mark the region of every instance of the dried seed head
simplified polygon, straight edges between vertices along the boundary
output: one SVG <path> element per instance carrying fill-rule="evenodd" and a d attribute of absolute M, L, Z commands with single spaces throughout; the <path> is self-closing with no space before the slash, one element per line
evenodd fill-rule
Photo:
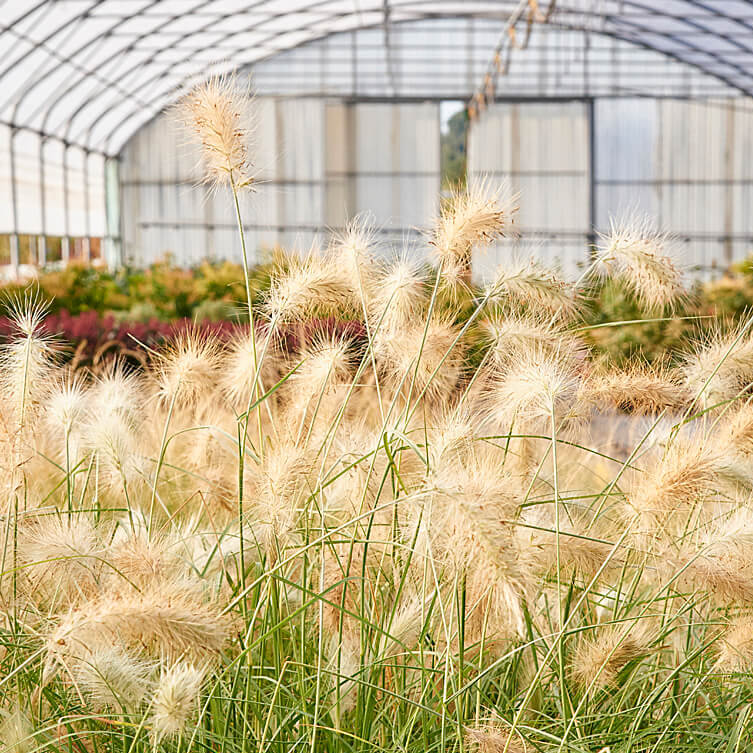
<path fill-rule="evenodd" d="M 544 422 L 551 432 L 552 420 L 557 428 L 565 428 L 584 415 L 585 407 L 580 400 L 581 377 L 579 367 L 569 359 L 570 354 L 552 354 L 538 344 L 519 353 L 514 362 L 506 369 L 494 370 L 482 400 L 486 419 L 506 428 L 514 422 L 523 426 Z"/>
<path fill-rule="evenodd" d="M 681 586 L 703 594 L 708 594 L 714 602 L 724 607 L 734 604 L 745 606 L 753 600 L 753 514 L 748 508 L 741 508 L 720 523 L 716 523 L 702 538 L 697 549 L 693 551 L 686 551 L 676 558 L 670 555 L 668 561 L 676 560 L 676 568 L 679 574 L 678 582 Z"/>
<path fill-rule="evenodd" d="M 470 279 L 470 269 L 473 248 L 487 245 L 509 232 L 516 213 L 518 196 L 505 187 L 493 190 L 488 182 L 480 181 L 469 185 L 466 190 L 456 190 L 442 208 L 430 238 L 430 243 L 441 266 L 442 279 L 450 285 L 466 282 Z"/>
<path fill-rule="evenodd" d="M 230 623 L 217 604 L 201 597 L 194 585 L 187 587 L 184 580 L 174 584 L 162 581 L 137 593 L 129 584 L 114 593 L 107 593 L 71 611 L 63 618 L 47 639 L 47 658 L 44 673 L 45 682 L 53 674 L 58 665 L 65 667 L 77 659 L 87 658 L 95 645 L 121 645 L 127 649 L 144 651 L 153 658 L 183 658 L 205 662 L 213 660 L 224 645 L 229 635 Z"/>
<path fill-rule="evenodd" d="M 49 306 L 35 293 L 27 291 L 24 296 L 11 299 L 9 306 L 11 321 L 18 331 L 18 335 L 0 349 L 0 388 L 5 399 L 9 402 L 15 419 L 19 427 L 24 427 L 27 421 L 39 408 L 47 388 L 47 380 L 52 367 L 52 351 L 50 338 L 42 332 L 42 323 Z"/>
<path fill-rule="evenodd" d="M 195 88 L 176 105 L 175 114 L 190 135 L 192 140 L 200 146 L 205 183 L 218 187 L 225 185 L 238 189 L 250 186 L 254 183 L 249 157 L 250 134 L 248 128 L 251 98 L 247 87 L 243 88 L 235 75 L 214 76 Z"/>
<path fill-rule="evenodd" d="M 753 669 L 753 616 L 749 614 L 743 614 L 733 619 L 721 635 L 717 646 L 718 654 L 716 668 L 723 672 L 740 673 L 750 673 Z"/>
<path fill-rule="evenodd" d="M 348 312 L 355 315 L 359 310 L 351 283 L 331 255 L 323 255 L 313 249 L 303 256 L 292 254 L 285 258 L 285 267 L 279 269 L 273 274 L 271 284 L 266 297 L 265 310 L 270 320 L 275 323 L 304 321 L 315 316 L 341 315 Z"/>
<path fill-rule="evenodd" d="M 400 389 L 406 394 L 411 393 L 414 399 L 423 394 L 430 405 L 441 405 L 451 398 L 462 374 L 465 348 L 462 340 L 458 339 L 458 329 L 452 322 L 437 318 L 426 324 L 422 323 L 390 333 L 386 332 L 375 340 L 374 348 L 378 366 L 383 372 L 387 383 L 395 389 Z"/>
<path fill-rule="evenodd" d="M 104 548 L 97 531 L 88 518 L 82 513 L 71 516 L 61 517 L 53 512 L 28 521 L 21 531 L 19 541 L 19 561 L 23 566 L 30 593 L 38 602 L 67 606 L 96 593 L 102 555 Z"/>
<path fill-rule="evenodd" d="M 150 678 L 152 665 L 127 652 L 116 644 L 111 646 L 95 646 L 90 655 L 72 665 L 75 682 L 95 709 L 99 711 L 106 709 L 122 709 L 126 711 L 136 711 L 145 701 L 151 686 Z"/>
<path fill-rule="evenodd" d="M 117 415 L 136 426 L 143 417 L 143 408 L 145 400 L 144 390 L 141 381 L 137 375 L 127 373 L 122 363 L 114 360 L 103 373 L 99 375 L 89 391 L 92 404 L 92 412 L 100 416 L 109 415 Z"/>
<path fill-rule="evenodd" d="M 379 275 L 375 285 L 375 293 L 370 303 L 369 313 L 372 326 L 382 331 L 393 332 L 411 324 L 427 304 L 427 275 L 426 270 L 419 260 L 414 256 L 404 253 Z"/>
<path fill-rule="evenodd" d="M 173 401 L 176 406 L 194 406 L 203 398 L 213 393 L 218 377 L 217 369 L 219 364 L 219 345 L 213 338 L 201 335 L 195 332 L 180 333 L 164 353 L 159 354 L 159 363 L 157 375 L 159 397 L 165 404 Z"/>
<path fill-rule="evenodd" d="M 78 426 L 87 414 L 89 405 L 89 396 L 85 384 L 78 374 L 64 374 L 50 390 L 45 401 L 45 418 L 52 429 L 66 436 L 70 434 L 74 426 Z"/>
<path fill-rule="evenodd" d="M 691 398 L 685 388 L 669 373 L 663 370 L 639 366 L 624 370 L 604 371 L 590 377 L 584 386 L 584 392 L 587 399 L 602 410 L 615 410 L 633 415 L 645 415 L 656 414 L 666 411 L 670 413 L 681 412 L 689 403 Z"/>
<path fill-rule="evenodd" d="M 509 305 L 522 305 L 538 309 L 542 308 L 561 318 L 568 318 L 578 311 L 578 302 L 573 287 L 558 276 L 554 270 L 548 268 L 531 256 L 518 260 L 509 265 L 501 266 L 487 288 L 487 294 L 491 300 L 497 300 Z"/>
<path fill-rule="evenodd" d="M 528 749 L 525 741 L 519 733 L 512 731 L 511 725 L 499 717 L 493 716 L 478 726 L 466 727 L 465 743 L 468 748 L 478 753 L 526 753 Z"/>
<path fill-rule="evenodd" d="M 522 315 L 518 314 L 502 315 L 498 313 L 480 323 L 489 344 L 492 362 L 498 366 L 505 367 L 515 363 L 521 355 L 535 348 L 561 358 L 568 356 L 577 361 L 584 361 L 587 354 L 586 345 L 581 340 L 558 327 L 552 322 L 551 318 L 531 313 Z"/>
<path fill-rule="evenodd" d="M 611 221 L 610 233 L 603 236 L 596 261 L 596 269 L 608 273 L 615 274 L 630 287 L 644 310 L 648 312 L 660 312 L 666 308 L 672 308 L 686 295 L 681 275 L 671 257 L 667 254 L 668 236 L 656 230 L 648 218 L 639 218 L 620 222 Z"/>
<path fill-rule="evenodd" d="M 735 469 L 731 468 L 728 456 L 710 443 L 675 441 L 662 457 L 658 458 L 640 477 L 636 485 L 628 494 L 628 504 L 631 511 L 639 517 L 639 530 L 652 535 L 667 534 L 676 517 L 681 522 L 707 499 L 717 493 L 721 479 L 730 479 L 730 473 L 735 473 Z"/>
<path fill-rule="evenodd" d="M 271 336 L 265 333 L 257 332 L 255 340 L 249 332 L 237 335 L 230 343 L 226 354 L 222 356 L 220 382 L 222 387 L 232 404 L 242 411 L 246 409 L 251 399 L 255 379 L 257 383 L 259 396 L 263 395 L 265 391 L 270 389 L 278 382 L 282 375 L 279 361 L 280 355 Z M 261 362 L 261 374 L 256 375 L 258 362 Z"/>
<path fill-rule="evenodd" d="M 183 732 L 198 710 L 200 693 L 206 677 L 206 670 L 182 661 L 178 662 L 162 670 L 151 704 L 152 712 L 151 716 L 153 737 L 157 742 L 171 738 Z"/>
<path fill-rule="evenodd" d="M 650 654 L 655 647 L 656 638 L 647 627 L 629 622 L 625 624 L 598 626 L 584 637 L 574 655 L 571 673 L 574 681 L 584 689 L 598 690 L 614 685 L 620 672 L 629 664 Z"/>
<path fill-rule="evenodd" d="M 698 407 L 709 407 L 738 396 L 753 380 L 753 332 L 738 329 L 726 334 L 718 331 L 704 338 L 695 352 L 687 357 L 682 368 L 685 384 L 694 398 L 699 396 Z"/>
<path fill-rule="evenodd" d="M 377 268 L 373 249 L 375 245 L 376 237 L 375 230 L 368 216 L 363 215 L 355 218 L 349 222 L 344 232 L 335 238 L 330 253 L 332 257 L 341 267 L 339 272 L 352 288 L 355 299 L 361 302 L 362 308 L 369 305 L 372 297 L 376 292 Z"/>

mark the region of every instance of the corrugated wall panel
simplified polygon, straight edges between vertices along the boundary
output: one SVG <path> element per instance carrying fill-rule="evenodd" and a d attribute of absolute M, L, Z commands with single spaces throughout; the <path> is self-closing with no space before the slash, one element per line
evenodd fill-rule
<path fill-rule="evenodd" d="M 482 279 L 488 276 L 496 265 L 513 255 L 534 253 L 547 262 L 560 265 L 567 276 L 575 275 L 586 256 L 589 216 L 589 176 L 588 113 L 586 104 L 579 102 L 566 103 L 501 103 L 490 106 L 472 127 L 469 134 L 468 173 L 471 180 L 486 177 L 495 182 L 507 181 L 512 188 L 521 192 L 519 222 L 520 242 L 496 244 L 486 255 L 478 255 L 474 261 L 474 275 Z"/>

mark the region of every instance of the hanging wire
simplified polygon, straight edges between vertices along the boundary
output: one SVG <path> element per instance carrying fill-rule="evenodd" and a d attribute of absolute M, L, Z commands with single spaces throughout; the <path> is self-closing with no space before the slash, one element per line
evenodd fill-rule
<path fill-rule="evenodd" d="M 473 94 L 467 104 L 466 109 L 468 119 L 473 122 L 484 109 L 486 105 L 494 99 L 499 77 L 508 74 L 513 49 L 523 50 L 529 45 L 532 30 L 534 23 L 547 23 L 555 9 L 556 0 L 550 0 L 546 11 L 542 11 L 539 0 L 521 0 L 506 22 L 485 73 L 481 85 Z M 518 24 L 526 15 L 526 23 L 522 41 L 518 40 L 516 28 Z"/>

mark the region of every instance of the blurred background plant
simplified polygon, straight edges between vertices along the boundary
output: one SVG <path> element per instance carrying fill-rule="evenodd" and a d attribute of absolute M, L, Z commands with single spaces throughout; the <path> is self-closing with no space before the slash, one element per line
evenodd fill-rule
<path fill-rule="evenodd" d="M 162 342 L 167 335 L 192 323 L 217 334 L 247 322 L 243 277 L 240 265 L 225 261 L 218 263 L 206 261 L 191 269 L 177 267 L 170 258 L 142 270 L 127 267 L 113 272 L 81 265 L 40 272 L 36 282 L 40 297 L 49 303 L 51 315 L 44 326 L 50 334 L 56 334 L 65 346 L 64 352 L 91 359 L 104 345 L 109 350 L 138 350 Z M 584 289 L 584 335 L 599 359 L 619 366 L 636 357 L 649 363 L 672 362 L 684 343 L 714 329 L 727 330 L 748 315 L 753 306 L 753 256 L 712 281 L 694 284 L 688 297 L 671 313 L 646 318 L 634 293 L 617 278 L 594 279 Z M 255 305 L 260 303 L 269 288 L 271 271 L 282 262 L 280 250 L 267 252 L 264 263 L 250 268 L 251 291 Z M 474 299 L 482 293 L 473 286 L 456 293 L 451 301 L 443 291 L 438 300 L 439 311 L 451 312 L 456 322 L 463 322 L 474 308 Z M 17 295 L 25 286 L 17 283 L 2 285 L 0 294 L 4 299 Z M 7 319 L 0 318 L 0 341 L 5 341 L 11 326 Z M 427 285 L 433 285 L 433 277 L 429 273 Z"/>

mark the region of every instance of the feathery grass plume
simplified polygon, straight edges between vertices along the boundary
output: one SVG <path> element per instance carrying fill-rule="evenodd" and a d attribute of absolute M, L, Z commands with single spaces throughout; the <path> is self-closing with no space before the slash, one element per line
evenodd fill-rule
<path fill-rule="evenodd" d="M 128 712 L 137 710 L 145 701 L 151 689 L 151 677 L 153 665 L 115 645 L 95 646 L 89 655 L 71 665 L 76 685 L 88 699 L 94 709 L 100 712 L 106 709 L 121 709 Z"/>
<path fill-rule="evenodd" d="M 509 307 L 520 306 L 535 309 L 543 309 L 563 319 L 571 317 L 578 311 L 579 303 L 572 285 L 561 279 L 555 271 L 547 267 L 532 256 L 526 258 L 519 258 L 508 265 L 500 265 L 494 277 L 488 285 L 486 293 L 490 300 L 500 302 Z"/>
<path fill-rule="evenodd" d="M 635 486 L 628 494 L 628 504 L 631 511 L 639 516 L 639 530 L 654 535 L 663 533 L 677 513 L 685 520 L 707 498 L 717 492 L 719 480 L 724 470 L 724 459 L 710 443 L 675 441 L 663 456 L 655 459 L 653 463 L 639 478 Z"/>
<path fill-rule="evenodd" d="M 717 642 L 716 649 L 718 654 L 715 668 L 723 672 L 749 674 L 753 669 L 753 615 L 745 613 L 733 618 L 721 633 Z"/>
<path fill-rule="evenodd" d="M 36 412 L 42 401 L 48 386 L 47 379 L 52 368 L 52 354 L 51 339 L 42 332 L 42 323 L 49 307 L 36 293 L 27 290 L 24 295 L 11 299 L 8 304 L 11 321 L 16 330 L 16 334 L 0 351 L 0 387 L 4 397 L 9 403 L 10 410 L 17 427 L 22 428 L 26 425 L 27 418 Z"/>
<path fill-rule="evenodd" d="M 350 285 L 356 300 L 361 302 L 361 308 L 367 307 L 376 291 L 378 269 L 373 249 L 376 241 L 376 233 L 372 223 L 367 215 L 360 215 L 349 222 L 344 232 L 334 238 L 329 254 L 340 268 L 339 272 Z"/>
<path fill-rule="evenodd" d="M 277 269 L 273 274 L 264 305 L 265 312 L 273 324 L 304 321 L 312 317 L 349 314 L 358 315 L 361 310 L 350 281 L 343 272 L 342 266 L 329 254 L 323 254 L 313 247 L 308 253 L 301 255 L 295 253 L 287 255 L 284 266 Z"/>
<path fill-rule="evenodd" d="M 669 371 L 641 365 L 621 370 L 605 370 L 590 376 L 583 386 L 588 400 L 601 410 L 614 410 L 636 416 L 653 415 L 666 411 L 671 414 L 680 412 L 687 407 L 692 398 L 688 391 Z"/>
<path fill-rule="evenodd" d="M 235 409 L 242 412 L 246 410 L 251 399 L 255 380 L 259 386 L 259 395 L 272 388 L 284 376 L 280 361 L 280 354 L 274 339 L 269 333 L 262 333 L 257 330 L 255 338 L 249 333 L 240 333 L 233 337 L 221 359 L 220 374 L 220 383 L 225 393 Z M 261 361 L 261 371 L 257 378 L 258 361 Z"/>
<path fill-rule="evenodd" d="M 88 398 L 87 390 L 83 379 L 77 374 L 64 374 L 60 380 L 53 384 L 45 400 L 45 416 L 51 428 L 62 430 L 64 436 L 68 436 L 73 428 L 87 414 Z"/>
<path fill-rule="evenodd" d="M 100 375 L 89 390 L 88 397 L 90 406 L 82 432 L 85 448 L 97 454 L 98 476 L 105 487 L 122 490 L 124 485 L 130 487 L 145 482 L 147 466 L 145 446 L 148 442 L 144 407 L 146 396 L 142 380 L 133 374 L 127 374 L 122 363 L 115 362 Z"/>
<path fill-rule="evenodd" d="M 370 302 L 368 311 L 372 327 L 379 327 L 381 331 L 394 332 L 413 323 L 427 305 L 428 297 L 427 283 L 428 277 L 426 266 L 416 257 L 404 252 L 379 273 L 375 286 L 375 292 Z"/>
<path fill-rule="evenodd" d="M 539 344 L 534 343 L 525 350 L 519 352 L 516 359 L 505 369 L 493 368 L 480 401 L 486 420 L 505 430 L 514 423 L 523 427 L 533 424 L 542 424 L 550 433 L 552 419 L 558 428 L 565 428 L 585 415 L 585 407 L 581 398 L 581 367 L 570 359 L 571 353 L 553 354 Z"/>
<path fill-rule="evenodd" d="M 658 313 L 667 308 L 672 309 L 686 294 L 683 284 L 682 275 L 667 252 L 669 241 L 667 234 L 657 231 L 649 218 L 636 218 L 619 222 L 610 220 L 610 233 L 602 236 L 593 268 L 603 273 L 616 275 L 632 290 L 643 310 L 649 313 Z"/>
<path fill-rule="evenodd" d="M 32 753 L 38 749 L 38 744 L 35 738 L 34 729 L 28 717 L 17 705 L 10 710 L 0 709 L 0 742 L 3 746 L 2 753 Z"/>
<path fill-rule="evenodd" d="M 198 711 L 200 694 L 206 678 L 206 669 L 183 661 L 178 661 L 163 669 L 151 702 L 151 712 L 152 733 L 156 743 L 174 737 L 182 733 Z"/>
<path fill-rule="evenodd" d="M 414 593 L 403 599 L 401 604 L 392 616 L 389 624 L 385 626 L 385 632 L 380 638 L 375 654 L 379 660 L 384 660 L 410 652 L 417 646 L 427 619 L 428 605 L 420 595 Z"/>
<path fill-rule="evenodd" d="M 462 376 L 464 363 L 465 347 L 462 340 L 455 341 L 458 335 L 458 328 L 446 319 L 435 317 L 426 325 L 422 323 L 389 333 L 383 332 L 375 339 L 374 348 L 378 369 L 382 371 L 386 384 L 395 389 L 399 389 L 407 396 L 410 392 L 414 400 L 423 393 L 429 405 L 443 405 L 451 399 Z"/>
<path fill-rule="evenodd" d="M 722 606 L 736 604 L 745 606 L 753 600 L 753 511 L 741 507 L 721 523 L 717 523 L 702 537 L 697 550 L 682 554 L 676 563 L 676 569 L 680 572 L 679 585 L 708 594 L 712 600 Z"/>
<path fill-rule="evenodd" d="M 492 362 L 500 366 L 507 366 L 516 361 L 520 353 L 525 353 L 532 347 L 538 347 L 543 351 L 563 358 L 569 356 L 578 361 L 585 361 L 588 352 L 586 344 L 580 339 L 555 325 L 550 318 L 538 312 L 531 312 L 524 314 L 515 313 L 504 315 L 497 312 L 480 323 L 485 339 L 489 346 Z"/>
<path fill-rule="evenodd" d="M 145 428 L 118 412 L 93 410 L 89 413 L 84 433 L 85 447 L 96 454 L 98 462 L 98 476 L 105 488 L 123 490 L 124 484 L 127 488 L 144 483 L 150 466 L 144 453 L 145 437 L 139 430 Z"/>
<path fill-rule="evenodd" d="M 195 406 L 212 394 L 217 383 L 220 351 L 218 342 L 214 338 L 191 331 L 179 333 L 165 351 L 158 354 L 158 366 L 156 375 L 158 386 L 158 396 L 165 403 L 174 402 L 177 407 Z"/>
<path fill-rule="evenodd" d="M 428 479 L 425 493 L 405 502 L 412 506 L 412 516 L 419 530 L 418 548 L 427 556 L 438 560 L 449 569 L 450 578 L 460 574 L 465 577 L 469 614 L 466 621 L 466 631 L 469 641 L 479 637 L 488 619 L 487 632 L 496 639 L 503 640 L 521 635 L 524 629 L 524 605 L 531 587 L 530 573 L 522 566 L 514 535 L 514 522 L 517 517 L 522 494 L 519 483 L 483 452 L 463 462 L 447 463 Z"/>
<path fill-rule="evenodd" d="M 687 389 L 691 392 L 693 397 L 701 395 L 697 403 L 699 407 L 707 408 L 736 397 L 753 382 L 753 332 L 737 328 L 726 334 L 718 329 L 710 335 L 705 335 L 694 351 L 686 357 L 681 369 Z"/>
<path fill-rule="evenodd" d="M 625 624 L 619 624 L 596 626 L 593 632 L 584 634 L 574 654 L 571 670 L 571 676 L 578 685 L 595 691 L 614 686 L 621 672 L 630 664 L 645 657 L 656 650 L 656 635 L 644 624 L 635 625 L 631 620 Z"/>
<path fill-rule="evenodd" d="M 248 86 L 242 88 L 235 74 L 212 77 L 189 92 L 175 107 L 175 114 L 194 142 L 200 145 L 204 180 L 207 184 L 217 187 L 229 184 L 235 189 L 251 186 L 254 181 L 249 160 L 250 134 L 247 125 L 250 119 L 250 94 Z"/>
<path fill-rule="evenodd" d="M 458 411 L 449 411 L 439 416 L 428 432 L 428 440 L 427 453 L 429 457 L 429 465 L 432 470 L 437 471 L 447 462 L 458 462 L 462 463 L 472 456 L 475 437 L 475 429 L 473 416 L 468 410 Z"/>
<path fill-rule="evenodd" d="M 441 208 L 429 240 L 435 255 L 441 265 L 442 280 L 450 286 L 470 282 L 473 248 L 487 245 L 506 234 L 513 222 L 517 209 L 518 194 L 512 194 L 506 186 L 493 190 L 488 181 L 471 182 L 466 189 L 456 189 Z"/>
<path fill-rule="evenodd" d="M 745 458 L 749 458 L 753 453 L 753 405 L 747 402 L 737 410 L 732 413 L 719 427 L 716 436 L 719 442 L 720 446 L 727 447 L 733 452 Z"/>
<path fill-rule="evenodd" d="M 92 412 L 102 415 L 107 414 L 117 415 L 131 423 L 135 428 L 143 418 L 143 408 L 145 400 L 144 388 L 141 378 L 134 373 L 127 373 L 124 364 L 117 360 L 113 360 L 103 372 L 99 374 L 89 390 L 89 395 L 92 405 Z"/>
<path fill-rule="evenodd" d="M 66 607 L 91 597 L 97 592 L 102 556 L 105 547 L 97 530 L 85 513 L 62 516 L 52 511 L 25 520 L 19 532 L 18 561 L 24 568 L 24 578 L 29 597 L 46 606 Z"/>
<path fill-rule="evenodd" d="M 348 382 L 353 366 L 353 357 L 350 350 L 350 341 L 345 337 L 329 337 L 322 335 L 315 335 L 310 342 L 305 344 L 298 357 L 300 365 L 289 379 L 293 402 L 299 402 L 302 398 L 306 403 L 310 398 L 336 385 Z"/>
<path fill-rule="evenodd" d="M 125 648 L 141 649 L 153 657 L 183 658 L 203 662 L 213 660 L 225 644 L 230 632 L 230 619 L 222 614 L 218 604 L 197 595 L 194 587 L 186 588 L 185 583 L 170 584 L 163 581 L 139 593 L 127 586 L 114 593 L 106 593 L 81 605 L 64 616 L 49 636 L 46 643 L 47 655 L 43 679 L 47 681 L 59 665 L 65 667 L 70 661 L 87 657 L 95 645 L 121 645 Z"/>
<path fill-rule="evenodd" d="M 624 564 L 626 552 L 622 549 L 612 554 L 614 534 L 609 525 L 593 520 L 588 520 L 584 514 L 570 510 L 561 513 L 558 527 L 551 505 L 531 505 L 522 511 L 519 525 L 516 531 L 521 552 L 531 560 L 531 565 L 544 575 L 554 573 L 559 563 L 563 577 L 573 570 L 582 578 L 592 578 L 606 563 L 607 573 Z"/>
<path fill-rule="evenodd" d="M 465 746 L 476 753 L 527 753 L 528 748 L 524 739 L 518 732 L 513 732 L 511 725 L 495 714 L 476 726 L 466 726 L 465 731 Z"/>
<path fill-rule="evenodd" d="M 81 446 L 85 444 L 83 433 L 90 406 L 88 391 L 82 378 L 77 374 L 68 373 L 55 380 L 45 399 L 44 414 L 46 424 L 61 441 L 58 450 L 68 472 L 76 464 Z"/>
<path fill-rule="evenodd" d="M 308 477 L 311 472 L 311 460 L 306 451 L 291 444 L 283 444 L 271 447 L 265 454 L 261 465 L 247 464 L 244 482 L 251 504 L 249 512 L 252 516 L 255 540 L 270 553 L 275 553 L 278 548 L 285 548 L 289 542 L 289 537 L 297 527 L 309 489 Z"/>
<path fill-rule="evenodd" d="M 190 552 L 188 544 L 183 537 L 182 528 L 171 528 L 168 532 L 157 534 L 149 534 L 147 522 L 141 517 L 131 514 L 131 519 L 120 521 L 105 554 L 106 560 L 112 566 L 103 573 L 103 582 L 116 591 L 125 588 L 130 584 L 142 590 L 154 587 L 163 582 L 169 586 L 179 583 L 200 593 L 204 585 L 201 580 L 189 578 L 191 564 L 189 556 Z"/>

